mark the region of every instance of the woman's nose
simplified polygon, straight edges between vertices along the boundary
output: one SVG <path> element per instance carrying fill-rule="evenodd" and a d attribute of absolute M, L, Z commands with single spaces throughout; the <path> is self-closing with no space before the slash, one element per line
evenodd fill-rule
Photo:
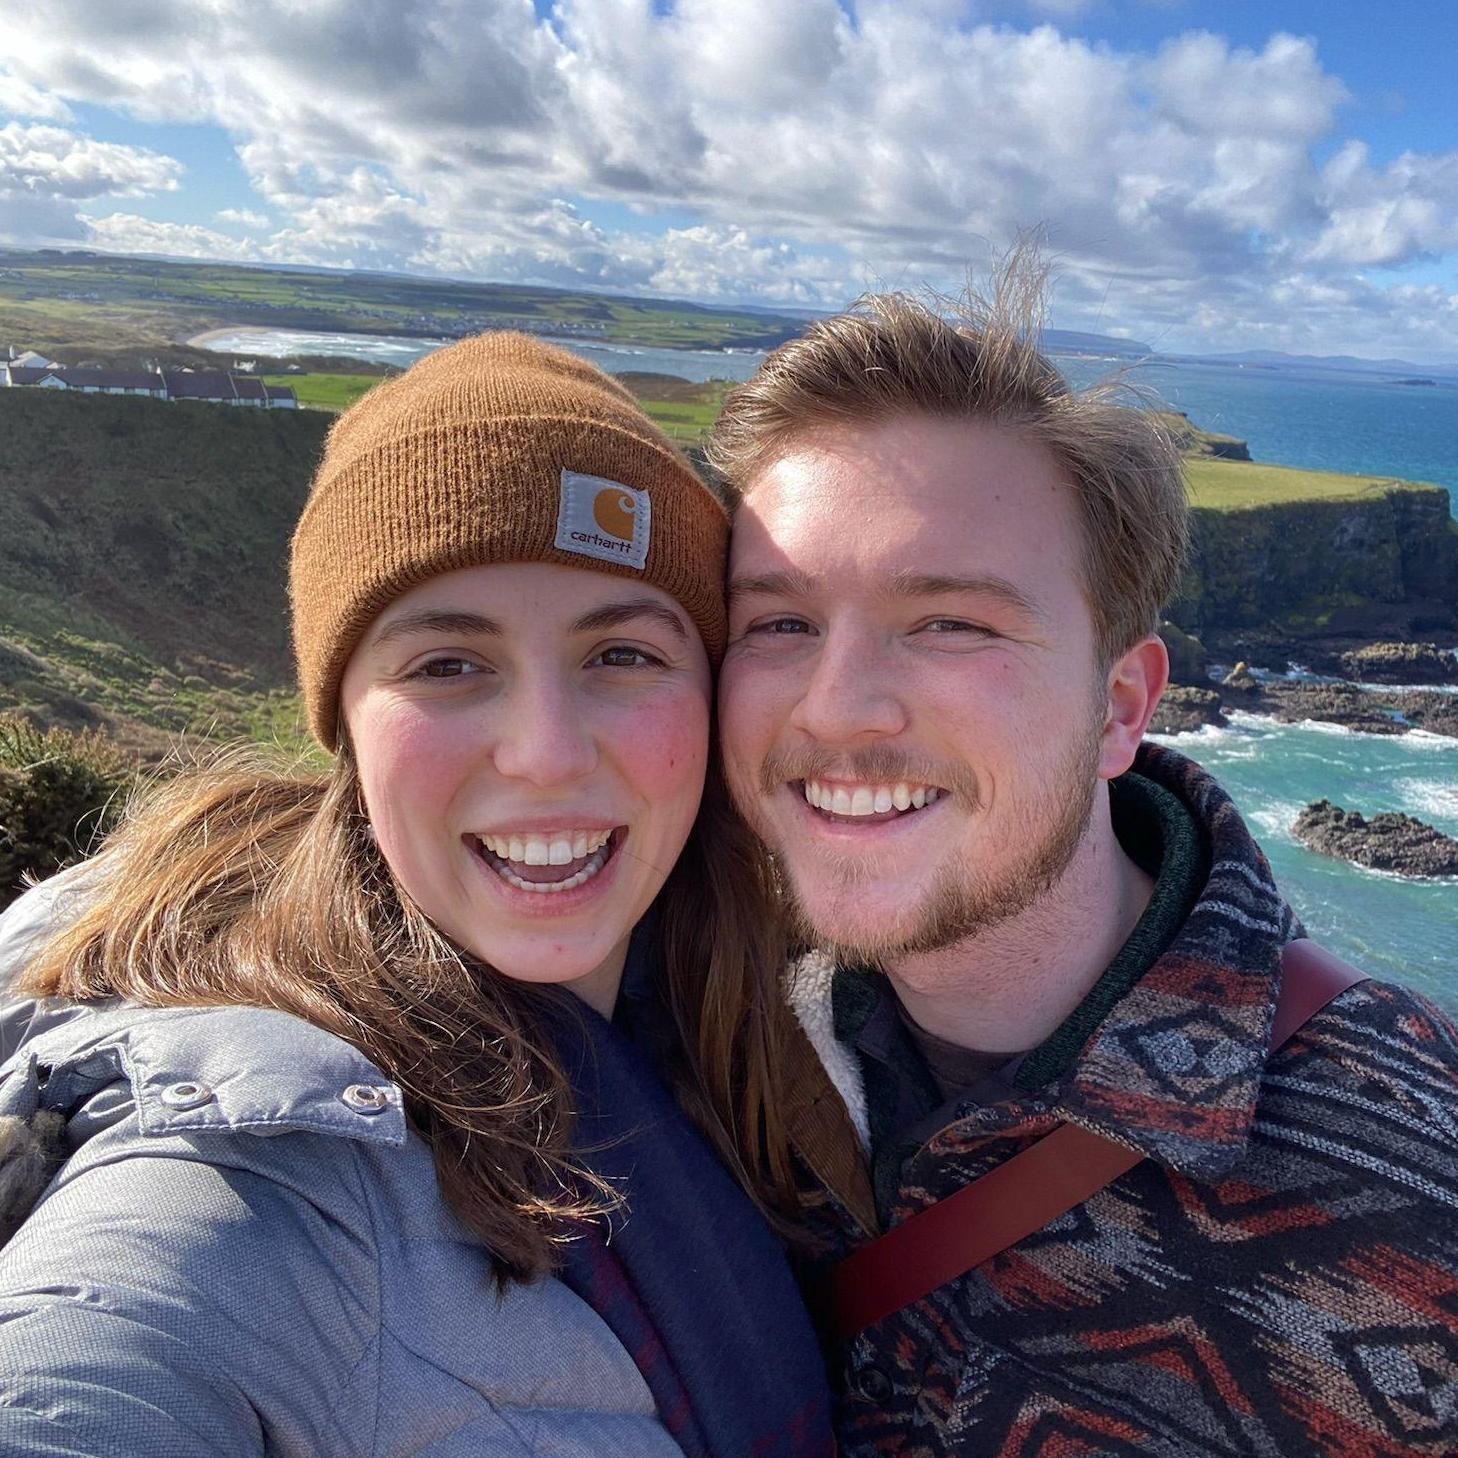
<path fill-rule="evenodd" d="M 495 767 L 501 774 L 543 787 L 570 783 L 592 772 L 598 760 L 592 725 L 565 682 L 543 675 L 522 679 L 512 687 L 499 727 L 494 754 Z"/>

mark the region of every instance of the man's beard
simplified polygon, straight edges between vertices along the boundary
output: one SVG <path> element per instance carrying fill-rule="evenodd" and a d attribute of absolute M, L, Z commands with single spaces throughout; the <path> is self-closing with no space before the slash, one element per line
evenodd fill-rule
<path fill-rule="evenodd" d="M 879 932 L 863 931 L 847 938 L 845 929 L 818 922 L 797 894 L 792 869 L 776 854 L 782 892 L 796 939 L 823 949 L 842 964 L 893 964 L 904 957 L 938 951 L 978 936 L 1028 910 L 1055 888 L 1072 860 L 1091 823 L 1097 789 L 1102 721 L 1098 720 L 1075 742 L 1035 796 L 1015 808 L 1015 822 L 1004 833 L 1018 837 L 1024 848 L 1015 860 L 986 873 L 970 860 L 940 869 L 912 917 Z M 852 778 L 871 783 L 902 781 L 940 785 L 952 792 L 962 813 L 973 815 L 982 807 L 975 775 L 964 766 L 949 775 L 948 768 L 917 767 L 885 750 L 851 757 Z M 869 867 L 848 858 L 839 869 L 844 890 L 872 881 Z M 815 778 L 815 764 L 790 777 L 779 774 L 784 762 L 774 757 L 766 763 L 763 779 L 783 786 L 787 778 Z"/>

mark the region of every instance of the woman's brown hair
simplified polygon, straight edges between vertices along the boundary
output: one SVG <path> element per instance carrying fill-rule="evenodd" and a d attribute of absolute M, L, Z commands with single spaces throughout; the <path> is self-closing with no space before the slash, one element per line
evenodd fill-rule
<path fill-rule="evenodd" d="M 529 1280 L 550 1271 L 571 1223 L 605 1213 L 617 1198 L 574 1154 L 571 1085 L 537 1026 L 541 992 L 511 981 L 455 948 L 403 894 L 370 835 L 352 754 L 344 743 L 329 774 L 287 771 L 237 751 L 141 794 L 104 851 L 101 883 L 77 921 L 45 946 L 19 986 L 25 993 L 91 999 L 118 996 L 146 1006 L 251 1005 L 292 1012 L 352 1043 L 405 1091 L 407 1111 L 432 1149 L 443 1198 L 490 1250 L 499 1279 Z M 666 1023 L 678 1035 L 664 1071 L 676 1096 L 747 1190 L 773 1219 L 794 1209 L 789 1145 L 774 1088 L 788 1024 L 777 982 L 785 951 L 761 854 L 712 769 L 694 830 L 657 903 L 664 956 L 660 989 Z"/>

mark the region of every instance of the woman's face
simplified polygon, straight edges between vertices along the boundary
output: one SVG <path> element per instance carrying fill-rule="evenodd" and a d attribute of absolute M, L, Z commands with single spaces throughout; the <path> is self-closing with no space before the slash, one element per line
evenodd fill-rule
<path fill-rule="evenodd" d="M 687 839 L 699 805 L 707 759 L 711 694 L 710 673 L 701 639 L 685 612 L 661 589 L 589 570 L 535 563 L 480 566 L 442 574 L 398 597 L 372 623 L 347 664 L 340 697 L 377 844 L 408 896 L 456 943 L 512 979 L 568 984 L 599 1011 L 612 1008 L 630 931 L 658 893 Z"/>

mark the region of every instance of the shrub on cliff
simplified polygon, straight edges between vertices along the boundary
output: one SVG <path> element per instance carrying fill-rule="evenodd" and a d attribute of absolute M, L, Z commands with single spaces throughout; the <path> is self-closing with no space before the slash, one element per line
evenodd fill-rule
<path fill-rule="evenodd" d="M 22 876 L 28 872 L 41 878 L 84 857 L 117 821 L 135 772 L 120 754 L 96 733 L 74 735 L 58 729 L 42 730 L 18 715 L 0 715 L 0 909 L 23 890 Z"/>

